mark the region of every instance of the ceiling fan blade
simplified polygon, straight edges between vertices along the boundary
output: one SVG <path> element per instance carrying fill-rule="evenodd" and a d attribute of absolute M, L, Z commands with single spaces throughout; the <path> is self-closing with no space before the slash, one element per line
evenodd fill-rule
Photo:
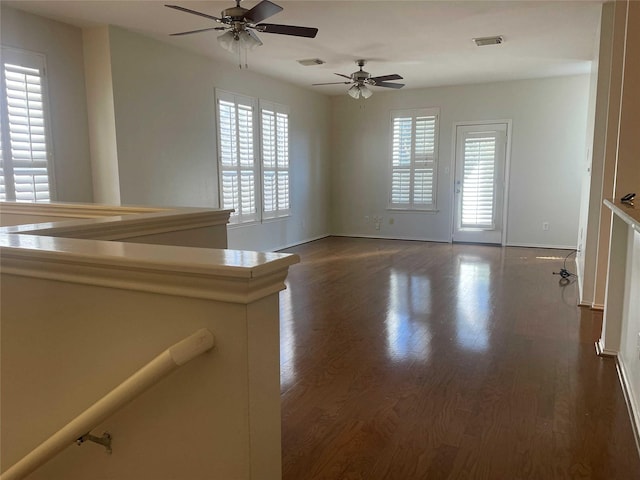
<path fill-rule="evenodd" d="M 223 23 L 221 19 L 217 17 L 200 12 L 183 7 L 177 5 L 173 5 L 165 4 L 166 7 L 192 14 L 200 16 L 216 21 L 220 23 Z"/>
<path fill-rule="evenodd" d="M 315 38 L 318 31 L 317 28 L 283 25 L 262 23 L 257 25 L 257 29 L 262 32 L 269 33 L 288 35 L 304 37 L 311 38 Z"/>
<path fill-rule="evenodd" d="M 376 82 L 374 86 L 390 88 L 399 89 L 406 85 L 404 84 L 395 83 L 381 82 Z"/>
<path fill-rule="evenodd" d="M 176 36 L 187 35 L 202 32 L 214 30 L 218 30 L 225 29 L 224 27 L 209 27 L 211 28 L 207 28 L 189 31 L 176 33 L 168 34 L 171 36 Z"/>
<path fill-rule="evenodd" d="M 351 79 L 351 76 L 346 75 L 338 73 L 336 73 L 334 74 L 348 79 Z"/>
<path fill-rule="evenodd" d="M 264 0 L 245 13 L 244 18 L 248 20 L 252 23 L 257 23 L 262 21 L 269 17 L 273 16 L 283 10 L 283 8 L 273 3 L 268 0 Z"/>
<path fill-rule="evenodd" d="M 323 85 L 327 85 L 344 84 L 349 84 L 353 82 L 329 82 L 327 83 L 318 83 L 312 84 L 312 86 Z"/>
<path fill-rule="evenodd" d="M 397 74 L 390 74 L 392 75 L 388 75 L 375 77 L 370 78 L 370 80 L 373 80 L 377 84 L 380 82 L 384 82 L 390 80 L 399 80 L 403 79 L 403 77 Z"/>

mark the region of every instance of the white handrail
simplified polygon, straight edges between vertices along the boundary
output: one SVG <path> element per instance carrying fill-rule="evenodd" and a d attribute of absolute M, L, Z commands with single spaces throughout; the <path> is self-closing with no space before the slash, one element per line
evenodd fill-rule
<path fill-rule="evenodd" d="M 0 480 L 21 480 L 99 424 L 120 408 L 171 372 L 197 356 L 213 348 L 214 344 L 214 336 L 208 329 L 201 329 L 190 336 L 175 344 L 163 352 L 135 373 L 41 444 L 10 468 L 0 475 Z"/>

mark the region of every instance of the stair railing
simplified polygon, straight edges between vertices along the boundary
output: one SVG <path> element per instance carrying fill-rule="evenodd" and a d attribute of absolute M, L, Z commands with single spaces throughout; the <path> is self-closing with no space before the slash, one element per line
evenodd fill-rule
<path fill-rule="evenodd" d="M 21 480 L 73 443 L 81 443 L 86 440 L 95 441 L 104 445 L 109 451 L 111 438 L 107 433 L 101 437 L 95 437 L 89 433 L 94 428 L 126 404 L 173 371 L 203 353 L 213 348 L 214 344 L 214 336 L 208 329 L 202 329 L 167 349 L 140 369 L 102 398 L 46 440 L 23 458 L 0 475 L 0 480 Z"/>

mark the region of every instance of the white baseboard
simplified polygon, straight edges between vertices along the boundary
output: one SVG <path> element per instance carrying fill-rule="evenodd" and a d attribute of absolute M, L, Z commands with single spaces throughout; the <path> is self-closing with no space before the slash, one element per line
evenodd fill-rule
<path fill-rule="evenodd" d="M 285 246 L 279 246 L 272 249 L 270 250 L 276 252 L 277 252 L 281 250 L 293 247 L 314 241 L 329 237 L 332 234 L 324 234 L 319 236 L 311 238 L 284 245 Z"/>
<path fill-rule="evenodd" d="M 331 236 L 341 237 L 362 238 L 394 240 L 419 241 L 425 242 L 444 243 L 452 243 L 448 240 L 444 239 L 435 239 L 422 237 L 400 236 L 378 235 L 373 235 L 357 233 L 332 233 Z"/>
<path fill-rule="evenodd" d="M 639 405 L 635 396 L 628 378 L 628 374 L 623 361 L 618 355 L 616 363 L 618 374 L 631 420 L 633 432 L 639 454 L 640 452 L 640 416 Z"/>
<path fill-rule="evenodd" d="M 605 349 L 601 338 L 596 341 L 595 346 L 596 352 L 598 356 L 610 357 L 614 357 L 616 358 L 618 357 L 618 353 L 617 351 L 609 350 Z"/>
<path fill-rule="evenodd" d="M 571 250 L 576 250 L 576 245 L 556 245 L 546 244 L 524 243 L 519 243 L 507 242 L 504 246 L 513 247 L 538 248 L 554 249 Z"/>

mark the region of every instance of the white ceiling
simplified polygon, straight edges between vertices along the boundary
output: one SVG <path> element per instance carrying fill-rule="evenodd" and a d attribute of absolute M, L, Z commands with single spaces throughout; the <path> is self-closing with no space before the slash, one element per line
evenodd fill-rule
<path fill-rule="evenodd" d="M 265 22 L 315 27 L 320 30 L 315 40 L 263 33 L 258 35 L 265 44 L 248 54 L 249 69 L 326 94 L 343 94 L 346 85 L 310 87 L 312 83 L 341 81 L 333 72 L 349 74 L 357 69 L 354 60 L 361 58 L 369 60 L 365 69 L 375 76 L 397 73 L 404 77 L 405 88 L 411 88 L 588 73 L 595 48 L 602 0 L 554 1 L 398 1 L 366 0 L 352 1 L 274 0 L 285 9 Z M 227 62 L 230 68 L 237 68 L 237 59 L 218 45 L 215 38 L 220 33 L 213 31 L 178 37 L 167 36 L 171 33 L 215 26 L 209 19 L 166 8 L 165 3 L 175 4 L 216 16 L 224 9 L 234 5 L 234 1 L 142 0 L 7 1 L 3 4 L 82 27 L 112 24 Z M 505 42 L 499 46 L 476 47 L 471 38 L 503 34 Z M 298 64 L 297 59 L 320 58 L 326 61 L 325 65 L 305 67 Z M 247 9 L 257 4 L 257 0 L 244 0 L 241 5 Z"/>

